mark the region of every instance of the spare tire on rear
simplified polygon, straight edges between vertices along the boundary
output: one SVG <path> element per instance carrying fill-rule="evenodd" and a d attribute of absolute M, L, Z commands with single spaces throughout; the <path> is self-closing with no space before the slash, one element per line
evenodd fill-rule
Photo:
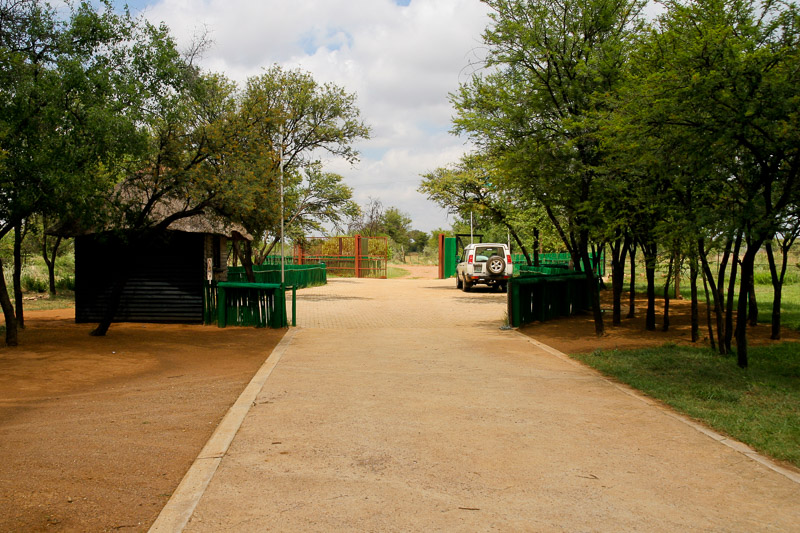
<path fill-rule="evenodd" d="M 486 264 L 487 265 L 487 269 L 490 275 L 499 275 L 505 272 L 505 262 L 502 257 L 497 255 L 492 255 L 488 260 Z"/>

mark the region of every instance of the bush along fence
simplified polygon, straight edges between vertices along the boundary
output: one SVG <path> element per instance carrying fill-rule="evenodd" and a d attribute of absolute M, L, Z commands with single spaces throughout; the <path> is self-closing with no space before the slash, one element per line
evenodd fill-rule
<path fill-rule="evenodd" d="M 581 273 L 572 273 L 557 275 L 535 275 L 513 278 L 509 281 L 508 294 L 508 309 L 509 325 L 516 327 L 535 321 L 545 321 L 556 317 L 569 316 L 578 312 L 591 309 L 591 296 L 587 286 L 586 276 Z"/>
<path fill-rule="evenodd" d="M 324 263 L 315 264 L 299 265 L 286 264 L 284 268 L 285 285 L 297 288 L 304 288 L 323 285 L 327 284 L 327 269 Z M 281 283 L 281 268 L 280 264 L 253 265 L 253 271 L 256 283 Z M 244 267 L 228 267 L 228 282 L 248 282 Z"/>

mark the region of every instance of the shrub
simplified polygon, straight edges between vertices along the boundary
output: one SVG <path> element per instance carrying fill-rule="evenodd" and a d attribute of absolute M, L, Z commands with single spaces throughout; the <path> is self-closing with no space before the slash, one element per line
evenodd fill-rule
<path fill-rule="evenodd" d="M 754 280 L 756 285 L 772 285 L 772 280 L 770 272 L 756 271 L 758 272 L 754 272 Z M 788 271 L 785 275 L 783 285 L 790 285 L 800 283 L 800 273 Z"/>
<path fill-rule="evenodd" d="M 75 281 L 74 276 L 67 276 L 57 280 L 56 285 L 57 290 L 64 290 L 75 291 Z"/>
<path fill-rule="evenodd" d="M 42 293 L 48 291 L 48 281 L 31 276 L 23 276 L 21 279 L 21 283 L 23 290 L 31 292 L 37 292 Z"/>

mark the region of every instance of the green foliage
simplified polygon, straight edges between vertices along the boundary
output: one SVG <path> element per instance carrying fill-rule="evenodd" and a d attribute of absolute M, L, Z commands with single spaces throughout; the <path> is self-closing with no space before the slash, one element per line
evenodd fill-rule
<path fill-rule="evenodd" d="M 22 287 L 24 291 L 43 293 L 48 291 L 48 282 L 44 279 L 38 278 L 30 276 L 22 276 L 21 281 Z"/>
<path fill-rule="evenodd" d="M 332 84 L 320 84 L 309 74 L 300 70 L 285 70 L 275 65 L 261 75 L 249 79 L 243 91 L 236 96 L 235 111 L 230 120 L 235 141 L 226 160 L 226 172 L 230 177 L 230 185 L 223 190 L 218 202 L 221 211 L 242 223 L 255 238 L 266 245 L 261 254 L 269 253 L 268 249 L 279 234 L 281 221 L 281 178 L 284 190 L 285 231 L 299 237 L 309 232 L 320 231 L 325 223 L 339 227 L 345 219 L 356 214 L 358 207 L 351 199 L 353 191 L 343 183 L 341 176 L 323 171 L 321 162 L 317 158 L 321 150 L 352 163 L 357 161 L 358 153 L 352 145 L 356 139 L 369 137 L 369 128 L 360 120 L 360 113 L 355 104 L 355 96 Z"/>
<path fill-rule="evenodd" d="M 733 360 L 719 356 L 709 350 L 671 345 L 653 349 L 597 351 L 591 354 L 572 356 L 650 395 L 771 456 L 800 466 L 800 345 L 793 343 L 782 343 L 777 345 L 751 348 L 751 364 L 747 372 L 737 368 Z"/>

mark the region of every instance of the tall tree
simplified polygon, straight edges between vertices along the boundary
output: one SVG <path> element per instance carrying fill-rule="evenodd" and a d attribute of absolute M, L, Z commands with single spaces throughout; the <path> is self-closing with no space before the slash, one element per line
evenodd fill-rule
<path fill-rule="evenodd" d="M 739 367 L 748 366 L 746 326 L 749 288 L 752 281 L 755 256 L 762 245 L 776 233 L 778 223 L 797 196 L 800 167 L 800 123 L 796 120 L 800 91 L 800 16 L 796 5 L 773 1 L 757 2 L 750 0 L 696 0 L 689 3 L 670 1 L 646 52 L 653 59 L 654 67 L 643 83 L 659 96 L 652 104 L 661 114 L 660 123 L 681 128 L 687 133 L 684 148 L 697 158 L 713 159 L 719 170 L 719 190 L 728 190 L 734 207 L 732 224 L 742 231 L 745 248 L 740 264 L 736 327 L 736 350 Z"/>
<path fill-rule="evenodd" d="M 361 119 L 355 96 L 333 84 L 320 84 L 308 73 L 301 70 L 287 70 L 275 65 L 259 76 L 248 79 L 245 89 L 238 95 L 237 116 L 240 132 L 235 152 L 229 157 L 227 172 L 238 176 L 236 185 L 224 192 L 221 208 L 234 219 L 240 221 L 262 243 L 272 242 L 279 233 L 281 221 L 314 227 L 314 221 L 338 223 L 353 212 L 354 206 L 349 200 L 348 190 L 334 174 L 322 172 L 321 153 L 340 158 L 352 164 L 357 163 L 359 154 L 353 143 L 369 137 L 369 128 Z M 281 178 L 284 186 L 284 214 L 281 213 Z M 249 246 L 245 253 L 251 261 L 254 253 Z"/>
<path fill-rule="evenodd" d="M 127 15 L 116 15 L 108 1 L 101 1 L 99 9 L 88 2 L 69 3 L 65 12 L 58 12 L 48 4 L 37 0 L 0 0 L 0 196 L 0 238 L 35 213 L 91 212 L 95 206 L 91 199 L 115 181 L 130 151 L 141 144 L 134 119 L 127 112 L 138 97 L 134 87 L 139 74 L 131 63 L 131 54 L 145 49 L 132 45 L 135 41 L 142 45 L 150 43 L 147 28 L 138 25 Z M 6 344 L 17 345 L 16 321 L 4 280 L 0 278 L 0 300 L 6 320 Z"/>
<path fill-rule="evenodd" d="M 546 209 L 567 247 L 583 267 L 592 297 L 596 334 L 601 335 L 604 330 L 597 285 L 589 252 L 593 230 L 601 223 L 594 208 L 596 171 L 601 155 L 597 134 L 596 116 L 603 109 L 604 95 L 617 89 L 642 3 L 625 0 L 590 0 L 585 2 L 484 0 L 491 9 L 492 24 L 483 35 L 488 48 L 487 65 L 493 72 L 483 77 L 477 75 L 452 98 L 457 110 L 456 131 L 470 134 L 477 144 L 500 159 L 518 181 L 520 190 L 524 190 Z"/>
<path fill-rule="evenodd" d="M 505 184 L 502 170 L 492 164 L 491 158 L 478 154 L 470 154 L 463 157 L 459 163 L 451 167 L 437 169 L 431 172 L 423 174 L 423 180 L 418 190 L 452 214 L 458 215 L 463 219 L 467 219 L 475 212 L 504 227 L 515 241 L 526 258 L 528 265 L 533 264 L 515 214 L 523 210 L 515 196 Z"/>

